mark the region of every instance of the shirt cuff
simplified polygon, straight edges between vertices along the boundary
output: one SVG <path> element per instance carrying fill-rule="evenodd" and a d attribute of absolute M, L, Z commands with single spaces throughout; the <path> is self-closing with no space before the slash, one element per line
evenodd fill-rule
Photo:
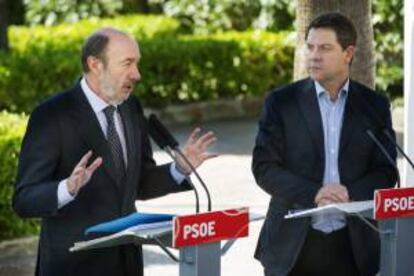
<path fill-rule="evenodd" d="M 176 163 L 174 161 L 170 166 L 170 173 L 171 175 L 178 185 L 180 185 L 187 177 L 187 176 L 179 172 L 176 167 Z"/>
<path fill-rule="evenodd" d="M 58 200 L 58 209 L 62 208 L 63 207 L 70 202 L 74 200 L 75 197 L 70 194 L 67 189 L 67 179 L 60 181 L 57 192 Z"/>

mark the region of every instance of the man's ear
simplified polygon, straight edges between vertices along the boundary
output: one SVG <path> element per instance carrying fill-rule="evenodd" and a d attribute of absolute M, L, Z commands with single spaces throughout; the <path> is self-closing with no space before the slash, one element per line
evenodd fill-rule
<path fill-rule="evenodd" d="M 351 45 L 349 46 L 345 49 L 346 59 L 348 63 L 349 64 L 350 64 L 354 56 L 355 50 L 355 46 Z"/>
<path fill-rule="evenodd" d="M 87 59 L 87 63 L 90 71 L 91 72 L 95 74 L 97 74 L 101 72 L 103 67 L 103 62 L 99 59 L 93 56 L 89 56 Z"/>

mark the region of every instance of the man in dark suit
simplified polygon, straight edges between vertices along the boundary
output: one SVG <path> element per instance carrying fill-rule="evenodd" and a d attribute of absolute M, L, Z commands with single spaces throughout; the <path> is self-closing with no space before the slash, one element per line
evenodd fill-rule
<path fill-rule="evenodd" d="M 138 99 L 130 95 L 136 82 L 141 78 L 138 66 L 140 55 L 138 45 L 130 35 L 114 29 L 105 28 L 91 35 L 84 44 L 82 51 L 83 78 L 76 86 L 51 98 L 36 108 L 31 115 L 22 147 L 13 203 L 14 210 L 22 217 L 41 217 L 42 221 L 36 270 L 36 275 L 143 275 L 142 250 L 137 246 L 127 245 L 81 252 L 70 253 L 69 249 L 75 242 L 92 238 L 83 234 L 87 227 L 136 212 L 134 204 L 136 199 L 148 199 L 161 196 L 173 192 L 186 191 L 191 189 L 186 177 L 189 173 L 189 168 L 181 164 L 168 164 L 161 166 L 155 166 L 142 109 Z M 215 141 L 215 136 L 211 131 L 201 136 L 197 128 L 190 136 L 183 149 L 184 154 L 196 168 L 213 155 L 206 152 L 206 147 Z"/>
<path fill-rule="evenodd" d="M 379 235 L 363 222 L 354 217 L 346 217 L 342 214 L 314 216 L 310 218 L 283 220 L 289 209 L 304 209 L 334 203 L 368 200 L 372 199 L 374 190 L 393 186 L 396 180 L 396 172 L 367 134 L 366 130 L 371 129 L 385 146 L 392 157 L 396 159 L 396 153 L 391 143 L 381 134 L 379 122 L 391 130 L 391 118 L 388 100 L 366 87 L 349 79 L 350 67 L 354 52 L 357 38 L 355 27 L 349 19 L 338 13 L 330 13 L 319 16 L 311 22 L 306 33 L 307 53 L 310 78 L 298 81 L 271 92 L 266 101 L 263 113 L 259 123 L 259 129 L 253 154 L 252 169 L 258 185 L 271 196 L 266 219 L 262 228 L 255 256 L 263 264 L 266 276 L 293 275 L 319 275 L 370 276 L 378 273 L 379 261 Z"/>

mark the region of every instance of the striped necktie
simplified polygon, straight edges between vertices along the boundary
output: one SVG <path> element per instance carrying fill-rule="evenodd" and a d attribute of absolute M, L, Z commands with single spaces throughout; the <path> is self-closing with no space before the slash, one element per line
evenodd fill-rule
<path fill-rule="evenodd" d="M 117 108 L 109 104 L 103 111 L 106 117 L 107 121 L 107 139 L 108 143 L 112 156 L 118 178 L 119 182 L 125 173 L 126 168 L 124 160 L 122 147 L 118 133 L 115 126 L 114 113 Z"/>

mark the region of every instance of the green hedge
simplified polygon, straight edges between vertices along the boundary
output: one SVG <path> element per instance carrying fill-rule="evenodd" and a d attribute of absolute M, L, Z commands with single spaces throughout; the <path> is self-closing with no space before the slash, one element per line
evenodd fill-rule
<path fill-rule="evenodd" d="M 114 19 L 96 19 L 86 20 L 73 24 L 65 24 L 48 27 L 39 26 L 31 27 L 10 27 L 9 33 L 11 53 L 0 53 L 0 109 L 30 112 L 37 103 L 57 91 L 70 87 L 80 77 L 80 63 L 79 59 L 81 45 L 88 34 L 101 27 L 110 26 L 122 29 L 131 33 L 135 36 L 144 39 L 151 39 L 155 37 L 162 37 L 175 36 L 178 28 L 178 23 L 173 19 L 157 16 L 127 16 Z"/>
<path fill-rule="evenodd" d="M 1 112 L 0 115 L 0 211 L 0 240 L 31 234 L 37 233 L 39 228 L 38 220 L 24 220 L 16 216 L 16 215 L 11 208 L 11 202 L 19 153 L 21 141 L 26 127 L 27 120 L 24 115 L 18 115 Z"/>
<path fill-rule="evenodd" d="M 113 26 L 132 33 L 140 41 L 143 58 L 140 65 L 143 81 L 136 87 L 136 91 L 147 106 L 159 107 L 174 103 L 182 103 L 201 100 L 238 97 L 248 95 L 262 95 L 271 87 L 287 82 L 291 79 L 293 55 L 293 44 L 287 33 L 276 34 L 263 32 L 229 33 L 205 36 L 187 36 L 178 34 L 178 22 L 170 18 L 157 16 L 127 16 L 114 19 L 97 20 L 93 19 L 73 24 L 66 24 L 50 27 L 10 27 L 11 54 L 0 54 L 0 109 L 23 112 L 30 112 L 39 102 L 57 91 L 67 88 L 74 84 L 80 75 L 79 53 L 82 42 L 89 33 L 102 26 Z"/>
<path fill-rule="evenodd" d="M 288 37 L 287 33 L 246 32 L 242 33 L 232 32 L 215 35 L 201 36 L 182 36 L 178 38 L 145 40 L 141 42 L 142 54 L 141 68 L 143 79 L 136 90 L 145 103 L 150 106 L 165 106 L 165 105 L 223 98 L 243 97 L 249 95 L 263 95 L 271 87 L 290 82 L 292 74 L 293 48 Z"/>

